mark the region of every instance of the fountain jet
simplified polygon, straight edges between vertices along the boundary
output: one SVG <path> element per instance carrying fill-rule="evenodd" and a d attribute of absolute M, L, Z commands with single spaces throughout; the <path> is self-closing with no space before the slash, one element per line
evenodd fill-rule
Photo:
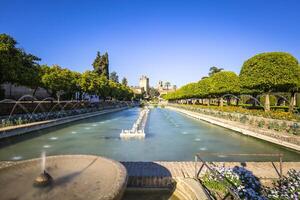
<path fill-rule="evenodd" d="M 46 171 L 46 155 L 44 151 L 43 150 L 41 158 L 42 157 L 41 167 L 42 171 L 40 175 L 36 177 L 36 179 L 34 181 L 34 185 L 40 187 L 44 187 L 51 184 L 53 179 L 50 174 Z"/>

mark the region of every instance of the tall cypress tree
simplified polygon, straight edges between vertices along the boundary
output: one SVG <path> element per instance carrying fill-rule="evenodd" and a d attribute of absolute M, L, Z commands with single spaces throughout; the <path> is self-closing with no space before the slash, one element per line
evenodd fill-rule
<path fill-rule="evenodd" d="M 92 65 L 93 65 L 94 71 L 101 76 L 102 75 L 104 75 L 108 80 L 109 78 L 109 62 L 108 55 L 107 51 L 102 57 L 101 55 L 99 51 L 98 50 L 97 55 Z"/>
<path fill-rule="evenodd" d="M 106 52 L 102 57 L 102 64 L 103 62 L 102 67 L 102 75 L 106 76 L 107 79 L 109 79 L 109 62 L 108 53 Z"/>
<path fill-rule="evenodd" d="M 102 70 L 101 63 L 102 57 L 99 51 L 98 50 L 97 55 L 92 65 L 93 65 L 94 71 L 100 75 L 104 72 Z"/>

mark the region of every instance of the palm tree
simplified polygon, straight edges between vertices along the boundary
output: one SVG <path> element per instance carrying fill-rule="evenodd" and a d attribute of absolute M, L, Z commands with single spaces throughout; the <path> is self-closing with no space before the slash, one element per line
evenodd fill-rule
<path fill-rule="evenodd" d="M 171 85 L 171 83 L 169 82 L 165 82 L 165 86 L 167 89 L 168 90 Z"/>

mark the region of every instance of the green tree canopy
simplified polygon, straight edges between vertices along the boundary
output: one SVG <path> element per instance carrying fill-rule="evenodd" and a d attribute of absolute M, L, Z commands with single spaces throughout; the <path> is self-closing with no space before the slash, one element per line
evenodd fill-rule
<path fill-rule="evenodd" d="M 247 60 L 243 65 L 240 73 L 241 87 L 249 89 L 258 89 L 264 92 L 284 92 L 289 91 L 294 88 L 297 88 L 300 77 L 300 72 L 297 59 L 291 55 L 287 53 L 281 52 L 273 52 L 269 53 L 265 53 L 259 54 Z"/>
<path fill-rule="evenodd" d="M 98 51 L 95 59 L 92 65 L 93 65 L 94 71 L 100 75 L 100 76 L 104 75 L 108 80 L 109 78 L 109 62 L 108 55 L 107 51 L 104 55 L 101 56 L 100 52 Z"/>
<path fill-rule="evenodd" d="M 79 77 L 78 73 L 75 73 L 67 69 L 61 67 L 57 65 L 50 67 L 43 65 L 45 66 L 42 66 L 43 73 L 41 78 L 42 84 L 47 90 L 52 92 L 52 96 L 58 95 L 59 96 L 63 93 L 70 94 L 74 94 L 76 91 L 78 87 L 78 81 Z"/>
<path fill-rule="evenodd" d="M 208 75 L 211 76 L 215 74 L 216 73 L 220 72 L 224 70 L 223 68 L 219 68 L 215 66 L 211 67 L 210 66 L 209 73 Z"/>
<path fill-rule="evenodd" d="M 114 82 L 119 83 L 119 77 L 115 71 L 114 71 L 110 73 L 110 80 L 112 80 Z"/>
<path fill-rule="evenodd" d="M 160 94 L 158 90 L 152 87 L 150 87 L 149 90 L 149 94 L 150 98 L 154 98 L 159 96 Z"/>
<path fill-rule="evenodd" d="M 16 47 L 17 43 L 15 39 L 10 36 L 6 34 L 0 34 L 0 84 L 7 82 L 14 84 L 25 85 L 34 88 L 37 82 L 36 78 L 38 77 L 38 68 L 39 66 L 37 62 L 41 60 L 39 58 L 31 54 L 26 53 L 25 51 L 21 49 Z"/>
<path fill-rule="evenodd" d="M 121 80 L 122 85 L 123 85 L 127 86 L 128 84 L 128 82 L 126 78 L 127 77 L 123 77 L 122 82 Z"/>
<path fill-rule="evenodd" d="M 211 87 L 210 94 L 215 96 L 218 97 L 219 97 L 226 94 L 238 94 L 240 93 L 240 89 L 239 78 L 234 72 L 228 71 L 222 71 L 214 74 L 210 77 L 211 81 Z"/>
<path fill-rule="evenodd" d="M 280 52 L 271 52 L 269 53 L 262 53 L 255 56 L 245 61 L 242 67 L 240 74 L 240 81 L 242 88 L 250 90 L 259 90 L 267 94 L 265 106 L 266 111 L 270 110 L 269 97 L 269 92 L 295 92 L 299 86 L 300 74 L 300 70 L 299 65 L 297 59 L 288 53 Z"/>

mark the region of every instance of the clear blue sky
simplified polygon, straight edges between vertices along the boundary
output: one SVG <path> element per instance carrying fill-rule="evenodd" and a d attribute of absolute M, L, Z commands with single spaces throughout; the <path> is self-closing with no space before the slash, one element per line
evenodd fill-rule
<path fill-rule="evenodd" d="M 41 63 L 50 65 L 55 64 L 81 72 L 92 68 L 91 64 L 98 50 L 102 52 L 108 51 L 110 58 L 110 70 L 118 73 L 120 77 L 126 76 L 129 80 L 130 85 L 136 85 L 140 76 L 144 74 L 150 77 L 150 84 L 155 86 L 158 80 L 168 80 L 172 83 L 179 85 L 198 80 L 208 73 L 209 66 L 217 66 L 239 73 L 241 66 L 246 59 L 258 53 L 270 51 L 287 51 L 300 60 L 300 1 L 294 0 L 199 0 L 193 1 L 157 0 L 109 0 L 105 1 L 79 0 L 1 0 L 0 6 L 0 32 L 9 34 L 15 38 L 26 51 L 38 56 L 42 59 Z"/>

